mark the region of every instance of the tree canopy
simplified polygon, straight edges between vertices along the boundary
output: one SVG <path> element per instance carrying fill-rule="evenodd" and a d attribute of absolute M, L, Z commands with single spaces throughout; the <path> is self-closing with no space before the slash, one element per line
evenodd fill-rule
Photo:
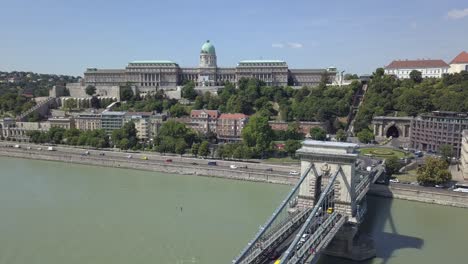
<path fill-rule="evenodd" d="M 96 92 L 96 87 L 92 85 L 88 85 L 85 89 L 86 94 L 91 96 L 95 94 Z"/>
<path fill-rule="evenodd" d="M 437 158 L 431 157 L 426 157 L 424 165 L 418 168 L 417 173 L 417 181 L 425 185 L 433 185 L 442 184 L 447 182 L 451 180 L 452 176 L 448 169 L 448 164 L 445 160 Z"/>
<path fill-rule="evenodd" d="M 326 140 L 327 136 L 327 134 L 325 130 L 319 127 L 312 127 L 310 130 L 310 137 L 315 140 L 319 140 L 322 141 Z"/>
<path fill-rule="evenodd" d="M 368 129 L 365 129 L 357 133 L 357 136 L 360 142 L 365 143 L 369 143 L 373 141 L 374 140 L 374 136 L 373 132 Z"/>
<path fill-rule="evenodd" d="M 157 136 L 154 140 L 155 144 L 155 150 L 162 153 L 174 153 L 183 154 L 187 148 L 192 147 L 192 154 L 197 155 L 198 153 L 198 149 L 195 150 L 196 153 L 193 152 L 194 148 L 193 143 L 199 141 L 199 140 L 195 132 L 191 129 L 186 127 L 185 124 L 171 120 L 169 120 L 162 125 Z"/>
<path fill-rule="evenodd" d="M 189 100 L 193 100 L 197 97 L 197 93 L 195 90 L 195 83 L 192 81 L 188 82 L 183 86 L 183 87 L 181 91 L 181 96 Z"/>
<path fill-rule="evenodd" d="M 252 148 L 254 152 L 261 156 L 264 156 L 266 151 L 270 149 L 270 144 L 273 138 L 273 132 L 268 122 L 268 116 L 258 115 L 258 114 L 251 117 L 249 121 L 242 131 L 242 137 L 243 141 L 248 147 Z"/>

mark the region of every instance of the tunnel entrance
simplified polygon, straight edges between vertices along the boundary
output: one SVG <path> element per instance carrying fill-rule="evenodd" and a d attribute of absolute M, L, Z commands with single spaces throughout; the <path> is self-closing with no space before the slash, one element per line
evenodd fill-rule
<path fill-rule="evenodd" d="M 392 125 L 392 126 L 388 128 L 386 135 L 386 137 L 398 138 L 399 137 L 399 133 L 398 128 L 394 125 Z"/>

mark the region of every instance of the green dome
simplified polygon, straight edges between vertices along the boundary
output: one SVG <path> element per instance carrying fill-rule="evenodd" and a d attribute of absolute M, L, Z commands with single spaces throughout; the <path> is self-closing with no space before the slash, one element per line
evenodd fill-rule
<path fill-rule="evenodd" d="M 209 40 L 208 40 L 202 45 L 201 49 L 201 53 L 215 54 L 215 47 L 211 44 Z"/>

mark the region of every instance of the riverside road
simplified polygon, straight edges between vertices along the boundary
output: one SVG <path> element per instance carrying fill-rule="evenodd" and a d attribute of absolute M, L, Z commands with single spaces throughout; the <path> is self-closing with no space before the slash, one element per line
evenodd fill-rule
<path fill-rule="evenodd" d="M 49 156 L 62 156 L 66 155 L 70 156 L 81 157 L 85 156 L 88 159 L 114 161 L 117 162 L 129 162 L 139 164 L 177 166 L 177 165 L 208 169 L 212 168 L 236 171 L 241 172 L 267 174 L 272 176 L 298 178 L 298 175 L 290 175 L 290 171 L 300 171 L 299 165 L 292 165 L 288 166 L 259 163 L 244 162 L 240 161 L 232 161 L 184 157 L 172 155 L 162 155 L 151 152 L 126 152 L 107 150 L 86 149 L 63 146 L 53 146 L 54 151 L 47 150 L 49 146 L 27 143 L 5 142 L 0 142 L 1 149 L 9 149 L 12 151 L 25 151 L 29 153 L 42 154 Z M 215 161 L 216 165 L 208 165 L 208 161 Z M 235 169 L 231 168 L 231 164 L 235 166 Z M 19 148 L 15 148 L 15 145 L 19 145 Z"/>

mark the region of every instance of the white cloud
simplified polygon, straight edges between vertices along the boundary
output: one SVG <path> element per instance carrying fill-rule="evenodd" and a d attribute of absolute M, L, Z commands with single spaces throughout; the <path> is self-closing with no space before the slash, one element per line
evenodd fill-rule
<path fill-rule="evenodd" d="M 284 44 L 280 43 L 273 43 L 272 46 L 274 48 L 284 48 Z"/>
<path fill-rule="evenodd" d="M 287 45 L 289 48 L 293 48 L 296 49 L 304 47 L 302 46 L 304 45 L 300 43 L 288 42 Z"/>
<path fill-rule="evenodd" d="M 451 19 L 460 19 L 465 17 L 468 16 L 468 8 L 464 8 L 466 9 L 454 9 L 448 12 L 447 16 Z"/>
<path fill-rule="evenodd" d="M 271 47 L 272 46 L 274 48 L 285 48 L 298 49 L 303 48 L 303 44 L 302 43 L 292 42 L 287 42 L 285 43 L 279 42 L 275 43 L 272 43 Z"/>

